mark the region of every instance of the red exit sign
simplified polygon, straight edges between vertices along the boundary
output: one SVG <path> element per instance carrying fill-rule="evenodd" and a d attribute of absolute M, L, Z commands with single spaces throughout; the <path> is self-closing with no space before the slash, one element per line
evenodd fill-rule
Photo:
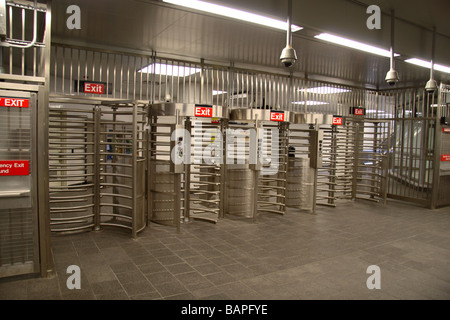
<path fill-rule="evenodd" d="M 5 107 L 11 107 L 28 108 L 29 106 L 29 99 L 11 98 L 2 97 L 1 99 L 0 97 L 0 106 Z"/>
<path fill-rule="evenodd" d="M 196 105 L 194 111 L 194 116 L 197 117 L 212 117 L 212 111 L 213 111 L 211 106 L 208 106 Z"/>
<path fill-rule="evenodd" d="M 365 108 L 361 107 L 350 107 L 350 114 L 356 115 L 358 116 L 362 116 L 366 114 Z"/>
<path fill-rule="evenodd" d="M 442 154 L 441 157 L 441 161 L 450 161 L 450 154 Z"/>
<path fill-rule="evenodd" d="M 333 125 L 343 125 L 343 118 L 341 117 L 333 117 L 332 122 Z"/>
<path fill-rule="evenodd" d="M 16 176 L 29 175 L 29 161 L 0 161 L 0 176 Z"/>
<path fill-rule="evenodd" d="M 278 121 L 282 122 L 286 119 L 285 118 L 284 112 L 275 112 L 271 111 L 270 114 L 270 120 L 273 121 Z"/>
<path fill-rule="evenodd" d="M 104 94 L 105 85 L 103 84 L 97 83 L 93 83 L 85 82 L 83 86 L 83 91 L 84 93 L 99 94 Z"/>
<path fill-rule="evenodd" d="M 354 115 L 364 115 L 364 109 L 360 108 L 355 108 L 354 111 Z"/>

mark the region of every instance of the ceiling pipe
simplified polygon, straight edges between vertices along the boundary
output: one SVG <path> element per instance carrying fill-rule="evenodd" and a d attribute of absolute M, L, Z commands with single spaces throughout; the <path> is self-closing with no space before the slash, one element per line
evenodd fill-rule
<path fill-rule="evenodd" d="M 297 56 L 295 50 L 292 46 L 292 33 L 291 29 L 292 19 L 292 0 L 288 0 L 288 8 L 287 29 L 287 45 L 282 51 L 280 58 L 281 61 L 285 67 L 291 67 L 297 60 Z"/>
<path fill-rule="evenodd" d="M 391 37 L 390 58 L 390 70 L 387 72 L 385 80 L 390 86 L 394 85 L 399 81 L 399 77 L 397 71 L 395 70 L 394 49 L 394 33 L 395 29 L 394 25 L 395 21 L 395 12 L 393 9 L 391 12 Z"/>
<path fill-rule="evenodd" d="M 426 84 L 425 88 L 427 92 L 431 93 L 438 89 L 437 84 L 437 83 L 434 78 L 434 72 L 435 52 L 435 45 L 436 31 L 436 27 L 433 27 L 432 47 L 432 53 L 430 71 L 430 79 Z"/>

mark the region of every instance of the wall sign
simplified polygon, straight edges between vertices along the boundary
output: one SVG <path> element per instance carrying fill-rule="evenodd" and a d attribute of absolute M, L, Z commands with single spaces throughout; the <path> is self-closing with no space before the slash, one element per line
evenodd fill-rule
<path fill-rule="evenodd" d="M 212 106 L 204 105 L 195 105 L 194 114 L 195 117 L 212 117 L 213 110 Z"/>
<path fill-rule="evenodd" d="M 332 121 L 332 125 L 343 125 L 343 118 L 338 116 L 333 116 Z"/>
<path fill-rule="evenodd" d="M 442 155 L 441 156 L 441 161 L 450 161 L 450 154 L 444 154 Z"/>
<path fill-rule="evenodd" d="M 105 94 L 105 91 L 106 83 L 101 82 L 85 81 L 79 81 L 79 90 L 81 93 L 100 94 Z"/>
<path fill-rule="evenodd" d="M 11 107 L 28 108 L 29 106 L 29 99 L 13 98 L 2 98 L 4 97 L 0 98 L 0 106 L 3 107 Z"/>
<path fill-rule="evenodd" d="M 350 107 L 350 114 L 361 116 L 362 116 L 366 114 L 366 109 L 361 107 Z"/>
<path fill-rule="evenodd" d="M 0 161 L 0 176 L 16 176 L 29 175 L 29 161 Z"/>
<path fill-rule="evenodd" d="M 270 114 L 270 120 L 273 121 L 278 121 L 282 122 L 286 119 L 285 118 L 284 112 L 280 111 L 271 111 Z"/>

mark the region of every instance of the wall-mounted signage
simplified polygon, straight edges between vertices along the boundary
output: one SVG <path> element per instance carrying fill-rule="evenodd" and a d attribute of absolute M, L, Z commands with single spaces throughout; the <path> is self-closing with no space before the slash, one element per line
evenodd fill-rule
<path fill-rule="evenodd" d="M 29 175 L 29 161 L 0 161 L 0 176 L 16 176 Z"/>
<path fill-rule="evenodd" d="M 339 116 L 333 116 L 332 121 L 332 125 L 343 125 L 343 118 Z"/>
<path fill-rule="evenodd" d="M 446 133 L 450 133 L 450 127 L 445 127 L 441 128 L 444 129 L 442 131 Z"/>
<path fill-rule="evenodd" d="M 29 106 L 29 99 L 13 98 L 5 97 L 1 97 L 0 100 L 0 106 L 3 107 L 11 107 L 28 108 Z"/>
<path fill-rule="evenodd" d="M 441 156 L 441 161 L 450 161 L 450 154 L 444 154 L 442 155 Z"/>
<path fill-rule="evenodd" d="M 285 115 L 283 111 L 271 111 L 270 114 L 270 120 L 273 121 L 278 121 L 283 122 L 285 119 Z"/>
<path fill-rule="evenodd" d="M 81 80 L 83 81 L 79 81 L 79 91 L 80 93 L 99 94 L 105 94 L 106 84 L 106 83 L 101 82 L 89 81 Z"/>
<path fill-rule="evenodd" d="M 212 117 L 213 110 L 212 106 L 206 105 L 195 105 L 194 116 L 197 117 Z"/>
<path fill-rule="evenodd" d="M 350 107 L 350 114 L 360 116 L 362 116 L 366 114 L 366 109 L 361 107 Z"/>

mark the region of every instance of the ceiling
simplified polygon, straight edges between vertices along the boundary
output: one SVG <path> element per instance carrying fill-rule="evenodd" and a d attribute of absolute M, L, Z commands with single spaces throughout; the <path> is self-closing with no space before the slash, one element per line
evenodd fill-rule
<path fill-rule="evenodd" d="M 135 52 L 156 52 L 158 56 L 179 57 L 186 59 L 205 60 L 205 62 L 227 64 L 232 63 L 236 66 L 258 69 L 266 68 L 279 73 L 293 72 L 296 76 L 345 84 L 361 85 L 372 88 L 387 88 L 384 78 L 389 68 L 389 59 L 325 43 L 313 37 L 320 32 L 328 32 L 388 49 L 390 45 L 390 11 L 395 8 L 395 51 L 401 55 L 396 60 L 396 67 L 401 79 L 397 86 L 422 86 L 429 78 L 429 70 L 402 62 L 407 58 L 414 57 L 431 60 L 432 27 L 436 26 L 436 62 L 450 67 L 450 25 L 447 18 L 450 13 L 450 0 L 419 1 L 415 0 L 315 0 L 293 0 L 292 13 L 292 22 L 305 28 L 293 34 L 293 44 L 298 56 L 298 61 L 291 69 L 284 68 L 279 61 L 279 56 L 286 43 L 285 32 L 166 4 L 158 0 L 59 0 L 52 3 L 52 42 Z M 283 20 L 287 18 L 287 0 L 208 0 L 213 2 L 270 16 Z M 369 30 L 366 26 L 367 15 L 366 10 L 369 4 L 379 5 L 382 11 L 381 30 Z M 81 8 L 81 30 L 69 30 L 66 26 L 67 17 L 66 8 L 74 4 Z M 435 72 L 436 80 L 450 82 L 450 74 Z"/>

